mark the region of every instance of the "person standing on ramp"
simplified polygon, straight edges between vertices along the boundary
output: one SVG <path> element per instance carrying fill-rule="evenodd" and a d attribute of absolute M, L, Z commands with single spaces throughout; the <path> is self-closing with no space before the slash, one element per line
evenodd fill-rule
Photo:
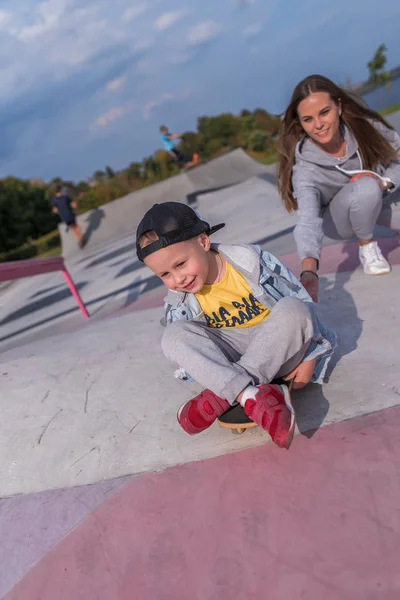
<path fill-rule="evenodd" d="M 61 185 L 57 185 L 54 197 L 52 201 L 52 211 L 59 216 L 60 220 L 66 224 L 68 230 L 69 228 L 77 241 L 80 248 L 83 248 L 84 242 L 83 234 L 80 226 L 76 222 L 76 216 L 74 212 L 77 208 L 77 203 L 63 193 Z"/>

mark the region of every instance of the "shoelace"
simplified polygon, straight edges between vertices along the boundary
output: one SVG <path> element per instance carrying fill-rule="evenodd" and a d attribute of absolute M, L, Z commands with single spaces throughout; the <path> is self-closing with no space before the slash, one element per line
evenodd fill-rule
<path fill-rule="evenodd" d="M 379 262 L 383 260 L 383 257 L 379 248 L 379 247 L 376 242 L 372 242 L 367 245 L 363 247 L 363 252 L 367 259 L 372 262 Z"/>

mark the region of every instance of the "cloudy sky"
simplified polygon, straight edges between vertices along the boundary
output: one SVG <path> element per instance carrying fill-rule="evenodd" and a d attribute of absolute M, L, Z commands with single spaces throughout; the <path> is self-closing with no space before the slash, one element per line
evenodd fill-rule
<path fill-rule="evenodd" d="M 76 180 L 88 178 L 96 169 L 109 165 L 117 170 L 150 154 L 159 147 L 158 127 L 163 122 L 175 131 L 195 129 L 197 116 L 260 106 L 272 112 L 282 112 L 295 83 L 312 72 L 320 72 L 341 83 L 349 76 L 354 82 L 367 78 L 366 64 L 379 44 L 385 42 L 388 48 L 389 68 L 400 63 L 400 39 L 398 33 L 400 2 L 396 0 L 338 0 L 334 2 L 317 0 L 185 0 L 1 0 L 0 5 L 0 176 L 39 177 L 49 180 L 55 175 Z"/>

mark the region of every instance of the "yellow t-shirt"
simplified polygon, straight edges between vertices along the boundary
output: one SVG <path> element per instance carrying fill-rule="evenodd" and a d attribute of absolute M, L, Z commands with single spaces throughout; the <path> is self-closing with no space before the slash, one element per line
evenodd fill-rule
<path fill-rule="evenodd" d="M 195 294 L 207 321 L 207 325 L 214 328 L 231 327 L 251 327 L 259 324 L 270 314 L 270 310 L 257 300 L 252 293 L 251 289 L 244 277 L 226 261 L 226 270 L 224 276 L 220 282 L 210 285 L 204 285 L 201 291 Z"/>

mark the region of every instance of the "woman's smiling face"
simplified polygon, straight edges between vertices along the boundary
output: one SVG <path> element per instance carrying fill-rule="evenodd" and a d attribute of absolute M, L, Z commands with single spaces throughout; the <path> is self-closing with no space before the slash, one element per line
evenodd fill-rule
<path fill-rule="evenodd" d="M 320 146 L 329 146 L 338 136 L 340 124 L 341 105 L 336 103 L 327 92 L 314 92 L 300 102 L 297 109 L 299 120 L 304 130 L 308 136 Z"/>

